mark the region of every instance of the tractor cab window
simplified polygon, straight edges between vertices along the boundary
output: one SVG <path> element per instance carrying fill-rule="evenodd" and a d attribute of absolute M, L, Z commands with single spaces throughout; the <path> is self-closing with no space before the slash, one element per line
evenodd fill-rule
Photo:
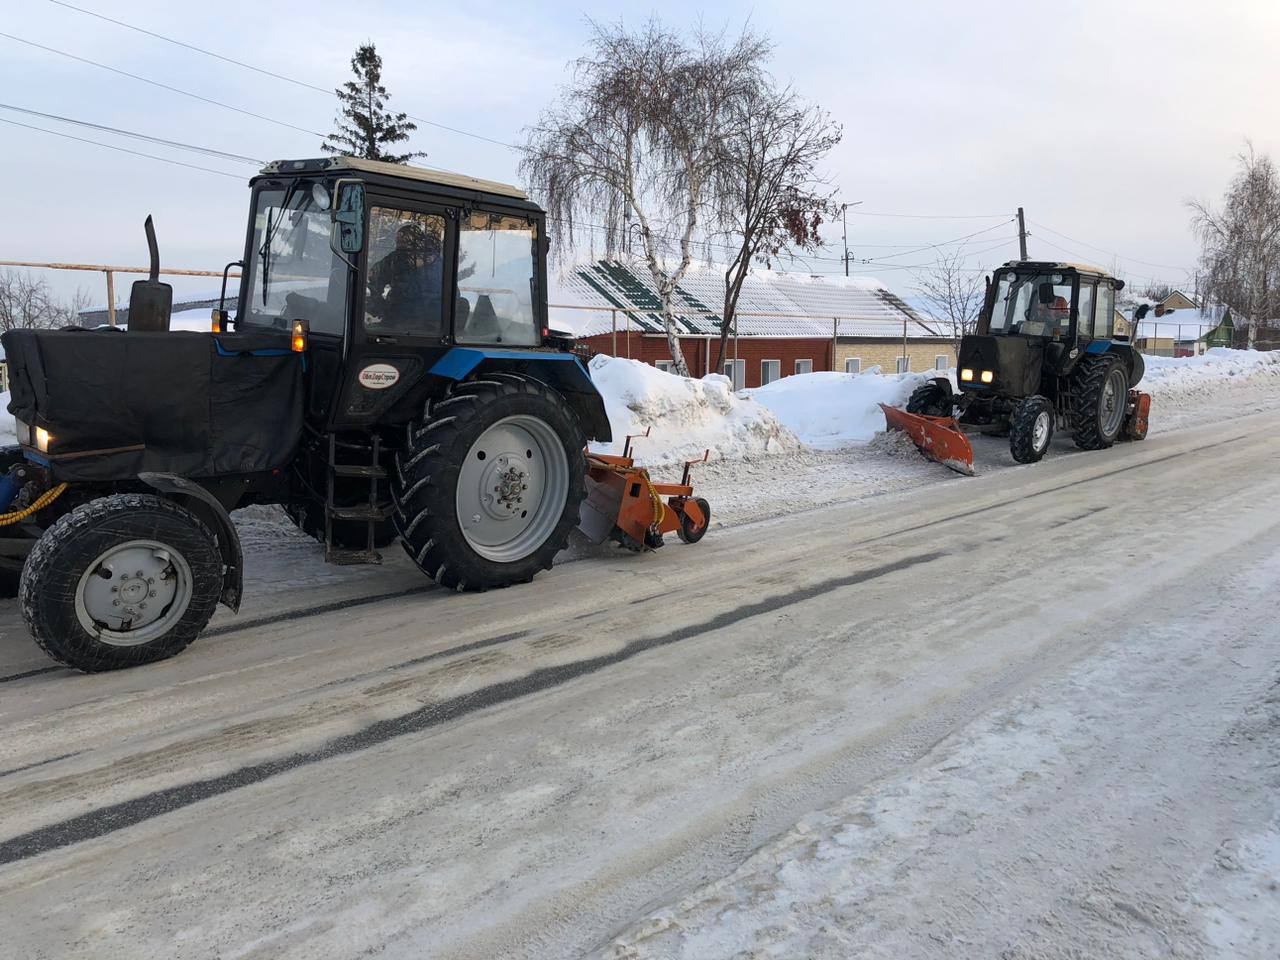
<path fill-rule="evenodd" d="M 370 213 L 368 264 L 364 314 L 364 327 L 370 335 L 407 336 L 441 338 L 444 332 L 444 250 L 445 222 L 442 216 L 374 206 Z"/>
<path fill-rule="evenodd" d="M 1087 339 L 1093 337 L 1093 311 L 1095 296 L 1095 285 L 1094 281 L 1081 278 L 1077 304 L 1077 328 L 1079 337 Z"/>
<path fill-rule="evenodd" d="M 537 257 L 538 238 L 535 224 L 524 218 L 474 211 L 462 220 L 458 241 L 458 300 L 455 307 L 455 337 L 458 342 L 483 344 L 536 345 L 541 339 L 536 309 Z"/>
<path fill-rule="evenodd" d="M 1070 331 L 1071 279 L 1059 273 L 1047 274 L 1018 274 L 1010 272 L 1001 276 L 996 286 L 992 307 L 990 329 L 991 333 L 1016 333 L 1028 336 L 1047 337 L 1064 336 Z"/>
<path fill-rule="evenodd" d="M 305 320 L 313 333 L 341 334 L 344 330 L 348 268 L 331 249 L 330 194 L 325 183 L 296 181 L 287 185 L 266 187 L 256 194 L 253 215 L 254 234 L 249 258 L 245 307 L 236 324 L 289 329 L 294 320 Z"/>
<path fill-rule="evenodd" d="M 1094 337 L 1098 339 L 1112 339 L 1115 333 L 1115 310 L 1114 303 L 1115 291 L 1113 283 L 1107 280 L 1103 280 L 1098 283 L 1095 317 Z"/>

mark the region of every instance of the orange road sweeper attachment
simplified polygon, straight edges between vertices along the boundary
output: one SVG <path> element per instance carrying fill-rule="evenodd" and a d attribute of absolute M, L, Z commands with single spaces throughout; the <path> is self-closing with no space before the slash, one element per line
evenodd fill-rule
<path fill-rule="evenodd" d="M 691 470 L 694 465 L 708 461 L 709 449 L 700 459 L 685 462 L 681 482 L 677 484 L 656 483 L 651 479 L 646 468 L 637 466 L 631 454 L 632 437 L 627 435 L 622 456 L 587 453 L 587 497 L 581 510 L 579 528 L 592 542 L 599 543 L 611 537 L 623 546 L 637 552 L 656 549 L 663 546 L 663 534 L 675 532 L 684 543 L 697 543 L 704 535 L 710 523 L 710 506 L 704 498 L 692 496 Z"/>
<path fill-rule="evenodd" d="M 942 417 L 913 414 L 882 403 L 880 406 L 885 416 L 888 428 L 906 433 L 925 456 L 955 471 L 970 476 L 974 475 L 972 446 L 958 421 L 953 417 Z"/>

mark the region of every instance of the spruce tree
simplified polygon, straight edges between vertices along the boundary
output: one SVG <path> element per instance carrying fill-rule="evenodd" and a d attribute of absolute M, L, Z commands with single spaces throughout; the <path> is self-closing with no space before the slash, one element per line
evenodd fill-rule
<path fill-rule="evenodd" d="M 321 149 L 329 153 L 394 163 L 405 163 L 412 158 L 427 155 L 419 152 L 396 154 L 386 152 L 386 146 L 409 140 L 409 133 L 417 129 L 404 112 L 394 114 L 385 108 L 389 94 L 381 82 L 382 61 L 376 52 L 375 45 L 371 42 L 359 46 L 350 63 L 356 78 L 334 91 L 343 104 L 337 119 L 337 132 L 328 136 Z"/>

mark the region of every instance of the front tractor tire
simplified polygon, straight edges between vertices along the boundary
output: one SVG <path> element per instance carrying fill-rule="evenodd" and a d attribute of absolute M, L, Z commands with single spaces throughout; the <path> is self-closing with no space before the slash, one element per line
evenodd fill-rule
<path fill-rule="evenodd" d="M 1081 449 L 1092 450 L 1109 448 L 1118 440 L 1124 424 L 1128 394 L 1129 373 L 1118 358 L 1105 355 L 1086 358 L 1078 365 L 1072 379 L 1072 423 L 1075 444 Z"/>
<path fill-rule="evenodd" d="M 424 573 L 451 590 L 486 590 L 529 581 L 540 571 L 551 567 L 554 556 L 566 546 L 585 495 L 585 439 L 579 423 L 560 395 L 540 382 L 512 374 L 493 373 L 484 379 L 456 384 L 445 399 L 429 404 L 421 420 L 411 424 L 405 449 L 398 454 L 392 485 L 396 525 L 406 551 Z"/>
<path fill-rule="evenodd" d="M 1016 462 L 1026 464 L 1040 461 L 1047 451 L 1051 441 L 1056 417 L 1053 405 L 1045 396 L 1033 395 L 1023 399 L 1015 409 L 1009 419 L 1009 436 L 1011 455 Z"/>
<path fill-rule="evenodd" d="M 140 665 L 175 656 L 195 640 L 212 616 L 222 590 L 223 563 L 214 535 L 195 514 L 174 502 L 155 495 L 119 494 L 88 501 L 56 521 L 40 538 L 27 559 L 19 587 L 19 606 L 36 642 L 51 658 L 83 672 L 98 672 Z"/>
<path fill-rule="evenodd" d="M 906 412 L 919 415 L 939 417 L 948 417 L 953 415 L 954 401 L 950 383 L 940 378 L 935 378 L 919 386 L 912 392 L 906 407 Z"/>

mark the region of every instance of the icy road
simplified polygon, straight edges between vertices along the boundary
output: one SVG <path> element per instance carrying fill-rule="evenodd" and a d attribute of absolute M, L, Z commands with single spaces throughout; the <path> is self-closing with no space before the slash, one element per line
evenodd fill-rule
<path fill-rule="evenodd" d="M 1273 956 L 1279 941 L 1280 659 L 1275 597 L 1280 565 L 1280 413 L 1266 412 L 1153 436 L 1148 441 L 714 530 L 695 548 L 674 544 L 654 555 L 603 554 L 560 565 L 530 585 L 480 596 L 430 590 L 404 565 L 318 580 L 289 572 L 174 661 L 123 673 L 87 677 L 51 667 L 33 649 L 9 603 L 0 616 L 0 954 L 26 958 L 426 958 L 567 957 L 856 957 Z"/>

